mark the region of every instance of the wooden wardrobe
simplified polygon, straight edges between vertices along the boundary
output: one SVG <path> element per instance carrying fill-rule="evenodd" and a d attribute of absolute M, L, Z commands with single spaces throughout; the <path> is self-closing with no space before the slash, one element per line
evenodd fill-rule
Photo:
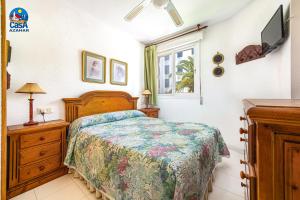
<path fill-rule="evenodd" d="M 244 121 L 245 127 L 240 129 L 241 140 L 245 145 L 245 160 L 241 160 L 241 164 L 245 165 L 245 171 L 241 171 L 240 174 L 243 181 L 241 185 L 246 188 L 246 199 L 257 200 L 300 200 L 300 100 L 243 100 L 244 106 L 245 116 L 240 119 Z"/>

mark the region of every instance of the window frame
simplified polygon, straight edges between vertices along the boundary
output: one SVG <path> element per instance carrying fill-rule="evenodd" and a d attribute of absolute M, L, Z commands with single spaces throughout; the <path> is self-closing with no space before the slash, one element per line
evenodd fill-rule
<path fill-rule="evenodd" d="M 157 53 L 157 58 L 169 55 L 171 56 L 171 60 L 172 60 L 170 67 L 170 71 L 172 72 L 172 93 L 170 94 L 160 94 L 159 91 L 159 84 L 157 84 L 157 96 L 160 98 L 175 98 L 192 99 L 201 97 L 201 71 L 200 45 L 200 41 L 196 41 L 185 44 L 176 46 L 175 47 L 164 50 Z M 194 92 L 192 93 L 176 93 L 176 65 L 175 67 L 176 59 L 176 54 L 177 52 L 191 49 L 193 48 L 194 50 Z M 160 80 L 159 73 L 158 72 L 156 78 L 159 83 Z M 157 66 L 157 73 L 159 70 L 159 63 L 158 63 Z"/>

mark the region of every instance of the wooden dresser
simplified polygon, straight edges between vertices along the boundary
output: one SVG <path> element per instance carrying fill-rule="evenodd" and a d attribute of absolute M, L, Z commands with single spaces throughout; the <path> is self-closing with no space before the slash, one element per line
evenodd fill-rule
<path fill-rule="evenodd" d="M 245 123 L 245 127 L 240 129 L 241 140 L 245 145 L 245 159 L 241 160 L 241 164 L 245 165 L 245 170 L 240 173 L 242 180 L 241 186 L 246 188 L 246 199 L 257 200 L 300 200 L 300 100 L 243 100 L 244 106 L 245 116 L 240 118 Z"/>
<path fill-rule="evenodd" d="M 17 125 L 8 127 L 8 197 L 10 198 L 54 179 L 67 173 L 67 169 L 63 164 L 66 152 L 66 127 L 70 124 L 62 120 L 57 120 L 30 126 Z"/>
<path fill-rule="evenodd" d="M 143 108 L 138 110 L 146 114 L 148 117 L 157 118 L 159 117 L 159 113 L 160 109 L 158 108 Z"/>

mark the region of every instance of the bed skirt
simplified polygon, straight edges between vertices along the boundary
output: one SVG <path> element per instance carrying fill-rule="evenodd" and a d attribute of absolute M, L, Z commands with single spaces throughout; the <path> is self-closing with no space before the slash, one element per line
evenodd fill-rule
<path fill-rule="evenodd" d="M 84 182 L 85 185 L 86 183 L 87 188 L 91 193 L 95 193 L 96 198 L 100 200 L 115 200 L 115 199 L 106 193 L 102 190 L 100 190 L 94 187 L 87 179 L 74 169 L 69 168 L 69 174 L 73 174 L 73 177 L 79 179 Z M 215 178 L 214 177 L 214 170 L 207 184 L 205 192 L 203 196 L 202 200 L 208 200 L 208 195 L 213 189 L 213 182 Z"/>

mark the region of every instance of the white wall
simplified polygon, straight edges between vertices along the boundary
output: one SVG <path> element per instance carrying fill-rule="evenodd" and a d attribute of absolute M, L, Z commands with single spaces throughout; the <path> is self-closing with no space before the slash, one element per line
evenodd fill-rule
<path fill-rule="evenodd" d="M 12 48 L 12 59 L 8 69 L 12 76 L 11 88 L 8 92 L 8 125 L 22 123 L 28 121 L 28 95 L 18 94 L 13 93 L 26 82 L 37 82 L 48 93 L 45 95 L 35 95 L 35 108 L 42 107 L 52 107 L 53 111 L 51 115 L 46 117 L 47 120 L 60 118 L 64 119 L 64 105 L 61 99 L 65 97 L 77 97 L 85 92 L 93 90 L 119 90 L 126 91 L 135 96 L 139 96 L 142 89 L 143 77 L 143 52 L 144 46 L 127 34 L 118 30 L 112 28 L 103 22 L 106 19 L 99 19 L 95 18 L 80 8 L 73 5 L 71 1 L 51 0 L 44 1 L 36 0 L 9 0 L 7 3 L 7 11 L 9 12 L 16 7 L 22 7 L 26 9 L 29 14 L 29 33 L 8 33 L 8 38 L 11 42 Z M 86 83 L 81 81 L 81 50 L 87 50 L 107 57 L 107 72 L 106 76 L 107 84 L 104 85 L 100 84 Z M 129 75 L 128 86 L 114 86 L 109 84 L 109 58 L 113 58 L 128 62 Z M 34 118 L 41 121 L 41 117 L 35 114 Z M 102 8 L 98 8 L 100 13 Z"/>
<path fill-rule="evenodd" d="M 277 9 L 280 3 L 284 3 L 286 9 L 289 3 L 278 0 L 256 0 L 232 18 L 222 23 L 209 27 L 205 32 L 203 41 L 201 43 L 201 64 L 202 92 L 204 99 L 204 104 L 200 105 L 200 99 L 173 99 L 159 98 L 158 104 L 161 109 L 161 114 L 162 118 L 172 121 L 191 121 L 207 123 L 220 129 L 227 143 L 232 147 L 241 148 L 238 131 L 242 124 L 239 119 L 243 112 L 242 107 L 242 99 L 247 98 L 291 98 L 291 88 L 290 45 L 290 38 L 282 47 L 265 58 L 240 65 L 235 65 L 235 54 L 241 50 L 246 46 L 252 44 L 260 44 L 260 33 Z M 215 65 L 211 62 L 213 56 L 218 51 L 225 55 L 225 61 L 222 65 L 225 69 L 225 74 L 222 78 L 217 78 L 212 75 L 212 70 Z"/>
<path fill-rule="evenodd" d="M 8 94 L 8 124 L 22 123 L 28 120 L 27 95 L 15 94 L 14 91 L 27 82 L 37 82 L 47 91 L 47 95 L 36 95 L 35 107 L 52 107 L 54 113 L 46 119 L 64 118 L 64 109 L 61 97 L 76 97 L 87 91 L 98 89 L 107 90 L 125 90 L 136 96 L 140 94 L 143 81 L 143 46 L 125 33 L 112 28 L 104 23 L 105 19 L 96 19 L 68 1 L 53 0 L 49 1 L 31 0 L 26 1 L 16 0 L 7 1 L 8 11 L 17 6 L 24 7 L 29 13 L 30 33 L 8 33 L 8 38 L 11 42 L 13 48 L 12 61 L 9 67 L 9 71 L 12 75 L 12 84 Z M 209 27 L 206 31 L 201 46 L 201 70 L 204 105 L 200 105 L 199 99 L 183 100 L 159 99 L 159 105 L 161 109 L 161 117 L 170 121 L 193 121 L 206 123 L 218 127 L 222 132 L 228 144 L 235 147 L 240 147 L 238 129 L 242 126 L 238 118 L 243 113 L 241 100 L 245 98 L 291 98 L 290 39 L 277 51 L 262 59 L 236 66 L 235 61 L 235 54 L 248 44 L 260 44 L 260 33 L 275 11 L 282 2 L 287 8 L 288 0 L 256 0 L 234 17 L 224 22 Z M 127 87 L 86 83 L 81 81 L 81 53 L 83 49 L 104 55 L 108 58 L 112 57 L 129 62 L 129 82 Z M 211 58 L 218 51 L 222 52 L 225 56 L 224 66 L 226 71 L 224 76 L 216 79 L 212 74 L 213 65 Z M 39 116 L 34 115 L 36 119 L 41 120 Z M 107 81 L 109 76 L 109 70 L 107 70 Z"/>
<path fill-rule="evenodd" d="M 299 54 L 300 50 L 300 1 L 298 0 L 292 0 L 291 3 L 291 30 L 292 50 L 292 98 L 296 98 L 300 99 L 300 58 Z"/>

